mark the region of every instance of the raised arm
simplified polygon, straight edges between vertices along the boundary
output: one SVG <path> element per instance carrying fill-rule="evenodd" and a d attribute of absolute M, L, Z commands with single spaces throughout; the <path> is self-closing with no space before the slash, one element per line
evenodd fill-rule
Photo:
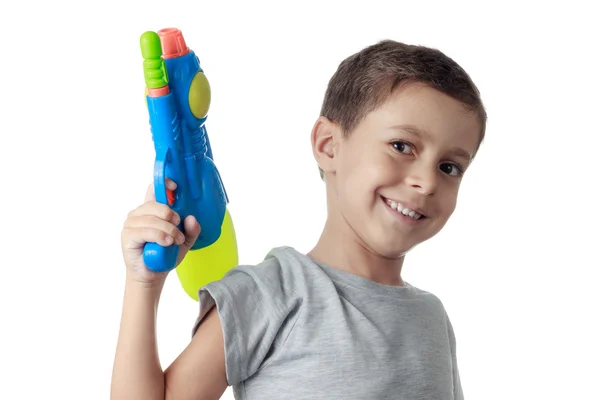
<path fill-rule="evenodd" d="M 154 242 L 166 246 L 176 243 L 180 245 L 179 262 L 195 241 L 201 229 L 193 217 L 184 221 L 185 236 L 178 228 L 179 216 L 169 207 L 155 201 L 150 187 L 145 202 L 129 214 L 122 233 L 122 245 L 126 269 L 126 277 L 121 320 L 110 391 L 112 400 L 215 399 L 219 399 L 227 387 L 223 336 L 219 317 L 214 308 L 204 317 L 191 342 L 165 372 L 159 361 L 156 331 L 157 311 L 162 290 L 168 273 L 154 273 L 145 267 L 142 255 L 146 242 Z"/>
<path fill-rule="evenodd" d="M 129 399 L 162 400 L 188 400 L 219 399 L 227 388 L 225 365 L 223 335 L 219 318 L 214 307 L 203 320 L 190 343 L 171 365 L 164 372 L 160 364 L 156 335 L 156 311 L 158 306 L 161 288 L 143 285 L 136 282 L 127 282 L 125 292 L 123 310 L 111 387 L 111 400 Z"/>
<path fill-rule="evenodd" d="M 171 400 L 179 399 L 214 400 L 220 399 L 227 387 L 223 334 L 220 320 L 215 307 L 213 307 L 198 328 L 191 342 L 178 358 L 165 370 L 165 383 L 166 399 Z"/>

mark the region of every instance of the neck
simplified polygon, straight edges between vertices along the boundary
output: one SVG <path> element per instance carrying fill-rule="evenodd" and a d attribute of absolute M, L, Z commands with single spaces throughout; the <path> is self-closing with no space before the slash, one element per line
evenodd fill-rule
<path fill-rule="evenodd" d="M 316 245 L 308 254 L 312 258 L 337 269 L 354 274 L 384 285 L 404 286 L 401 274 L 404 256 L 396 259 L 388 259 L 371 250 L 356 234 L 345 221 L 341 223 L 329 217 L 326 222 L 322 233 Z"/>

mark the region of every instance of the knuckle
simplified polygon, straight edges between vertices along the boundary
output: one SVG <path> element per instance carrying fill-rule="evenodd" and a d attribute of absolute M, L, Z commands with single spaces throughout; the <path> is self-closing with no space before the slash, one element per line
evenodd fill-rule
<path fill-rule="evenodd" d="M 156 242 L 160 243 L 162 238 L 159 230 L 148 227 L 146 227 L 141 230 L 140 235 L 146 242 Z"/>
<path fill-rule="evenodd" d="M 130 212 L 124 222 L 124 227 L 131 227 L 136 224 L 136 222 L 140 219 L 140 215 L 138 215 L 135 211 L 131 211 L 133 212 Z"/>
<path fill-rule="evenodd" d="M 179 238 L 182 236 L 182 232 L 176 227 L 173 225 L 171 225 L 171 228 L 169 234 L 175 239 Z"/>
<path fill-rule="evenodd" d="M 147 238 L 152 240 L 156 240 L 160 238 L 160 230 L 148 227 L 147 227 L 143 229 L 145 230 L 144 234 Z"/>
<path fill-rule="evenodd" d="M 169 207 L 165 205 L 162 205 L 160 214 L 163 220 L 168 220 L 172 219 L 174 215 L 174 211 Z"/>
<path fill-rule="evenodd" d="M 127 245 L 129 248 L 129 245 L 133 242 L 134 234 L 133 235 L 134 230 L 130 228 L 124 228 L 121 234 L 121 239 L 122 243 Z"/>

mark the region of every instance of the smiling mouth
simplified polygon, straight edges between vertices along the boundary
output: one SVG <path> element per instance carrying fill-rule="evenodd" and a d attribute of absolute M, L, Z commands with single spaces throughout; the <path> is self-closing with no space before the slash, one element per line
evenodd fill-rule
<path fill-rule="evenodd" d="M 389 207 L 393 210 L 401 214 L 414 220 L 422 220 L 428 217 L 416 211 L 404 206 L 399 202 L 382 197 L 382 198 L 387 205 Z"/>

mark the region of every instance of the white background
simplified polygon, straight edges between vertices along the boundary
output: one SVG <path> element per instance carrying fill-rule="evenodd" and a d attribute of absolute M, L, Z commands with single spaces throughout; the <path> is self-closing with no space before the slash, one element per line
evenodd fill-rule
<path fill-rule="evenodd" d="M 156 1 L 2 2 L 0 9 L 0 133 L 1 201 L 0 282 L 0 398 L 107 399 L 120 316 L 124 274 L 119 235 L 126 214 L 141 202 L 151 180 L 154 155 L 143 96 L 144 83 L 138 37 L 145 31 L 174 26 L 182 30 L 190 47 L 198 53 L 214 91 L 208 126 L 216 161 L 228 190 L 243 263 L 259 263 L 270 248 L 286 244 L 307 252 L 317 239 L 325 217 L 324 188 L 310 150 L 309 135 L 328 81 L 341 59 L 380 39 L 388 38 L 440 48 L 461 64 L 478 84 L 490 117 L 487 138 L 463 185 L 457 210 L 444 232 L 416 249 L 407 259 L 404 279 L 439 296 L 448 309 L 458 340 L 458 358 L 467 399 L 600 399 L 599 297 L 598 292 L 600 202 L 597 153 L 599 129 L 598 20 L 589 3 L 571 1 L 549 6 L 546 2 L 369 2 L 278 2 Z M 180 288 L 175 274 L 170 275 L 159 311 L 160 355 L 165 368 L 188 343 L 198 307 Z"/>

